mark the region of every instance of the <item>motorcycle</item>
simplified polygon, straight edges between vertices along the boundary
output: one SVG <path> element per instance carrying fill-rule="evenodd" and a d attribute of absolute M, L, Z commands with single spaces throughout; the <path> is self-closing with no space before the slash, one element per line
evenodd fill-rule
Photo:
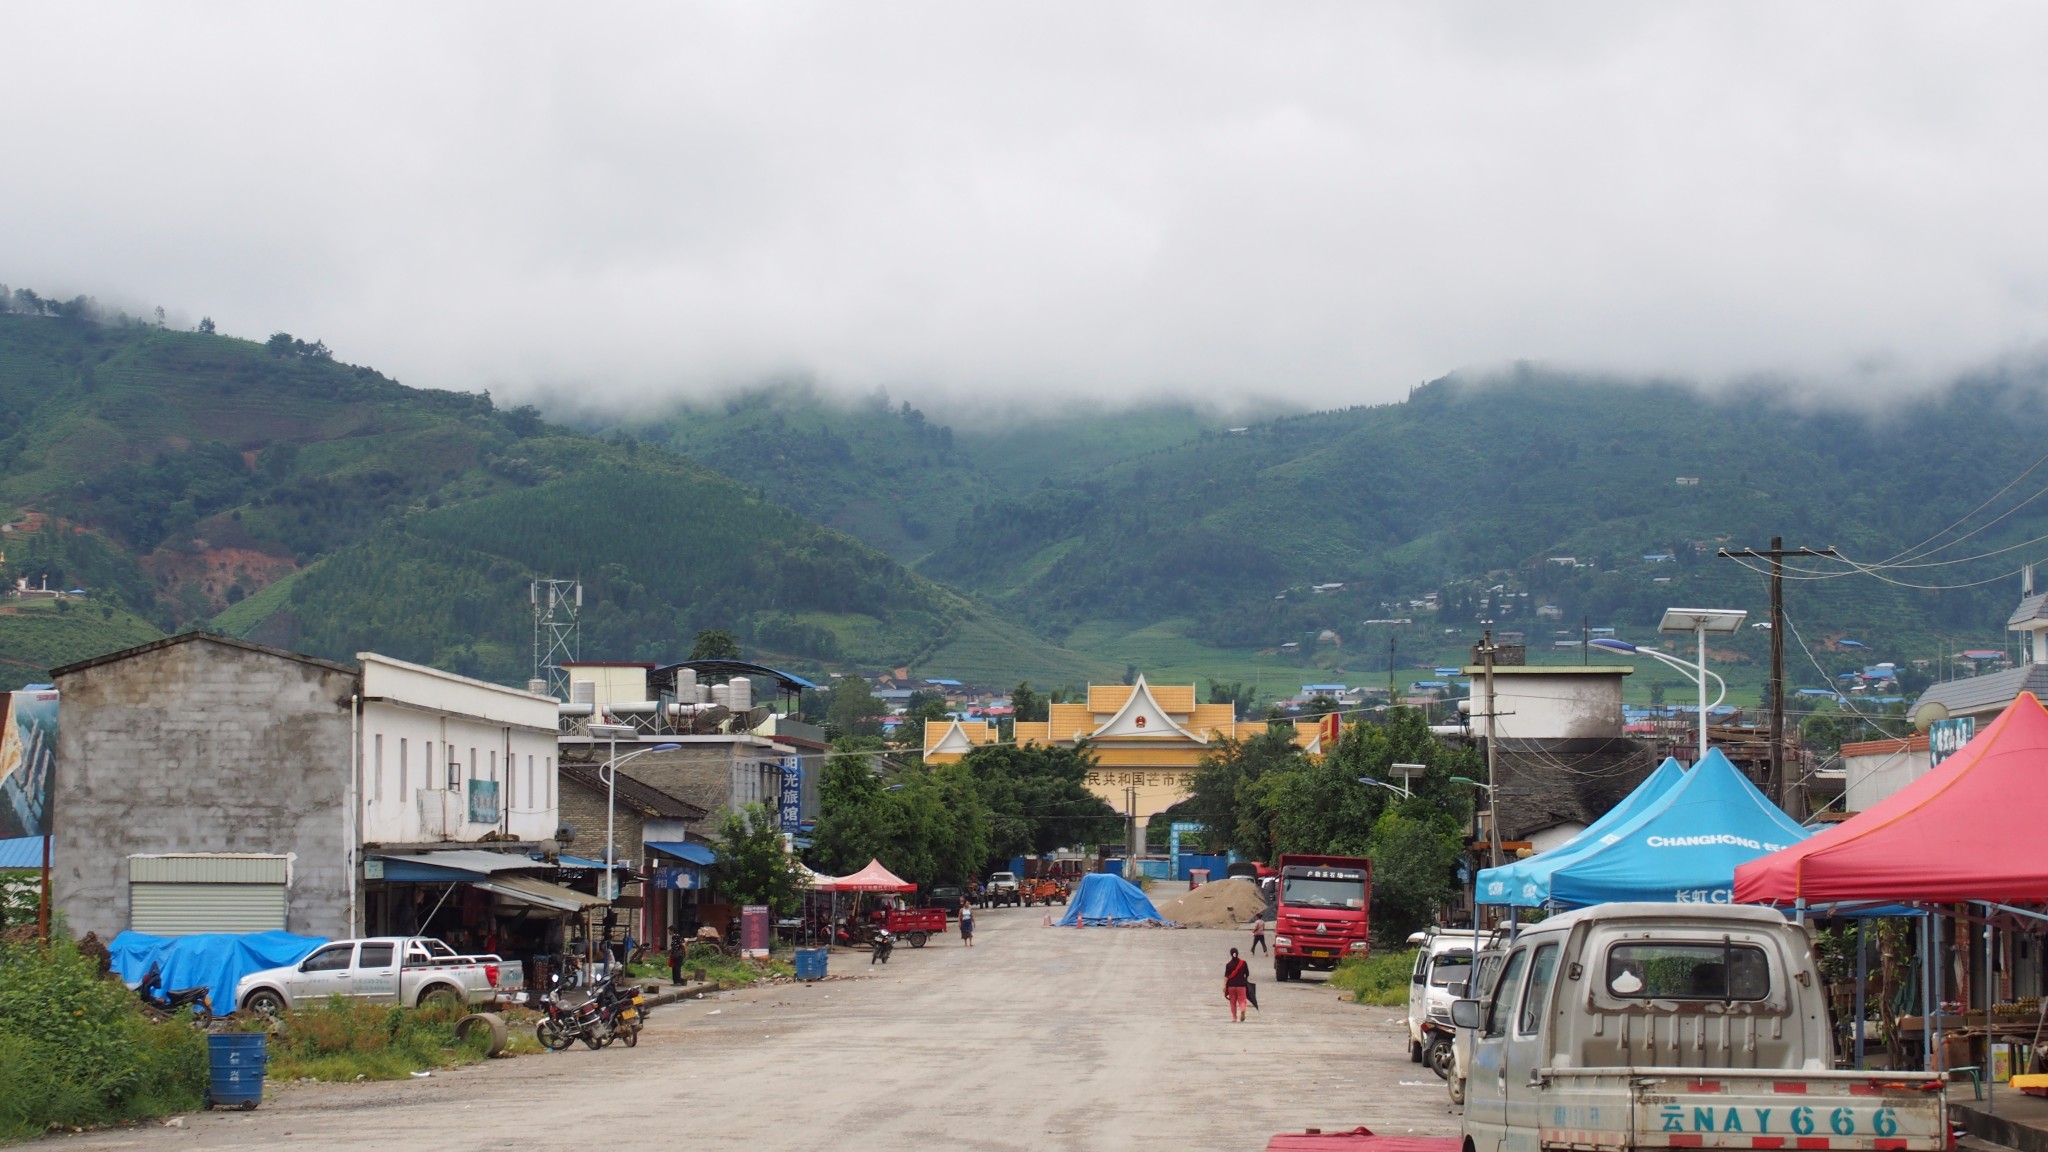
<path fill-rule="evenodd" d="M 174 990 L 162 989 L 161 963 L 153 963 L 135 989 L 145 1004 L 167 1014 L 172 1014 L 183 1008 L 192 1007 L 197 1017 L 208 1018 L 212 1013 L 209 991 L 204 985 Z"/>
<path fill-rule="evenodd" d="M 1423 1024 L 1423 1061 L 1440 1079 L 1451 1080 L 1455 1055 L 1456 1030 L 1449 1021 L 1432 1013 Z"/>
<path fill-rule="evenodd" d="M 872 948 L 871 963 L 887 963 L 894 947 L 893 935 L 885 928 L 876 929 L 873 939 Z"/>
<path fill-rule="evenodd" d="M 646 1014 L 644 997 L 637 988 L 623 985 L 619 978 L 620 972 L 615 970 L 596 990 L 593 998 L 608 1036 L 622 1041 L 629 1048 L 635 1046 Z"/>
<path fill-rule="evenodd" d="M 617 1039 L 629 1047 L 636 1046 L 644 1015 L 644 997 L 635 989 L 623 986 L 616 971 L 593 988 L 591 995 L 580 1003 L 565 1006 L 555 989 L 561 983 L 558 973 L 550 976 L 550 992 L 541 999 L 542 1018 L 536 1023 L 536 1037 L 549 1051 L 563 1051 L 580 1041 L 592 1050 L 599 1050 Z"/>

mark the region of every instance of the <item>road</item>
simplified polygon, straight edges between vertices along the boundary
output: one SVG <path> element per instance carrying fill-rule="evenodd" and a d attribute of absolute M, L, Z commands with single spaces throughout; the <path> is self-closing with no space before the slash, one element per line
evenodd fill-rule
<path fill-rule="evenodd" d="M 1262 959 L 1254 964 L 1263 1008 L 1246 1024 L 1231 1023 L 1220 991 L 1223 959 L 1246 934 L 1215 930 L 1045 929 L 1042 909 L 981 912 L 975 949 L 949 934 L 921 950 L 899 947 L 891 964 L 872 967 L 862 953 L 834 954 L 831 980 L 744 990 L 655 1010 L 639 1047 L 504 1059 L 402 1083 L 278 1086 L 259 1111 L 188 1116 L 181 1129 L 156 1126 L 54 1138 L 62 1149 L 405 1148 L 407 1152 L 593 1145 L 612 1152 L 642 1149 L 1120 1149 L 1254 1150 L 1279 1131 L 1368 1125 L 1381 1133 L 1449 1134 L 1458 1124 L 1440 1081 L 1406 1059 L 1400 1010 L 1350 1005 L 1314 977 L 1283 986 Z"/>

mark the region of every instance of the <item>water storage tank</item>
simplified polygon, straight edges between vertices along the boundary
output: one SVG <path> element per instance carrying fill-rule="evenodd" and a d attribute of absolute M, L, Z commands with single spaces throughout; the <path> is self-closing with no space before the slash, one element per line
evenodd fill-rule
<path fill-rule="evenodd" d="M 751 680 L 745 677 L 733 677 L 727 686 L 729 694 L 728 707 L 736 713 L 744 713 L 752 709 Z"/>
<path fill-rule="evenodd" d="M 536 678 L 527 681 L 527 689 L 530 694 L 539 695 L 548 695 L 548 680 Z"/>
<path fill-rule="evenodd" d="M 711 686 L 711 703 L 730 708 L 730 690 L 729 685 L 720 684 Z"/>
<path fill-rule="evenodd" d="M 696 699 L 698 703 L 709 704 L 713 702 L 712 691 L 711 693 L 712 686 L 705 684 L 698 684 L 696 688 Z"/>
<path fill-rule="evenodd" d="M 677 671 L 675 695 L 678 700 L 686 702 L 693 702 L 697 700 L 697 677 L 695 669 L 685 667 Z"/>
<path fill-rule="evenodd" d="M 570 703 L 581 704 L 595 704 L 596 686 L 595 680 L 571 681 Z"/>

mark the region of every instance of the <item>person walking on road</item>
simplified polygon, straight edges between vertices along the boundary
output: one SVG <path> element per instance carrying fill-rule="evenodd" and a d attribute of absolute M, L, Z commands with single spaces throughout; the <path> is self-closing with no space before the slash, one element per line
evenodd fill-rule
<path fill-rule="evenodd" d="M 964 946 L 973 947 L 974 920 L 972 906 L 964 904 L 960 907 L 959 922 L 960 931 Z"/>
<path fill-rule="evenodd" d="M 1270 956 L 1270 950 L 1267 948 L 1263 915 L 1254 918 L 1252 926 L 1252 940 L 1250 951 L 1254 954 L 1265 950 Z"/>
<path fill-rule="evenodd" d="M 682 982 L 682 968 L 686 955 L 686 949 L 680 932 L 671 932 L 667 953 L 667 959 L 671 970 L 672 986 L 680 986 Z"/>
<path fill-rule="evenodd" d="M 1224 991 L 1233 1022 L 1243 1022 L 1247 1013 L 1247 987 L 1249 983 L 1249 965 L 1240 957 L 1237 949 L 1231 948 L 1224 975 L 1225 979 Z"/>

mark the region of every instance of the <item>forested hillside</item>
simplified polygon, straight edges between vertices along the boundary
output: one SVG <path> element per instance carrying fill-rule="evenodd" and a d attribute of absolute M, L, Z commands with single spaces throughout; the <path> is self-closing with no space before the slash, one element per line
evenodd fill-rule
<path fill-rule="evenodd" d="M 498 409 L 487 396 L 407 388 L 368 368 L 340 363 L 325 346 L 279 335 L 264 345 L 208 333 L 175 332 L 100 312 L 84 300 L 60 308 L 19 293 L 0 320 L 0 497 L 14 513 L 4 541 L 6 579 L 87 592 L 83 601 L 0 603 L 0 664 L 15 681 L 39 678 L 48 667 L 177 629 L 205 625 L 337 658 L 366 648 L 504 681 L 523 681 L 532 660 L 527 582 L 538 574 L 585 581 L 584 656 L 614 659 L 678 659 L 700 627 L 734 630 L 753 654 L 810 668 L 911 663 L 943 645 L 967 644 L 990 663 L 1036 670 L 1043 679 L 1084 676 L 1094 667 L 924 579 L 853 538 L 819 526 L 727 477 L 624 435 L 600 439 L 547 425 L 533 408 Z"/>

